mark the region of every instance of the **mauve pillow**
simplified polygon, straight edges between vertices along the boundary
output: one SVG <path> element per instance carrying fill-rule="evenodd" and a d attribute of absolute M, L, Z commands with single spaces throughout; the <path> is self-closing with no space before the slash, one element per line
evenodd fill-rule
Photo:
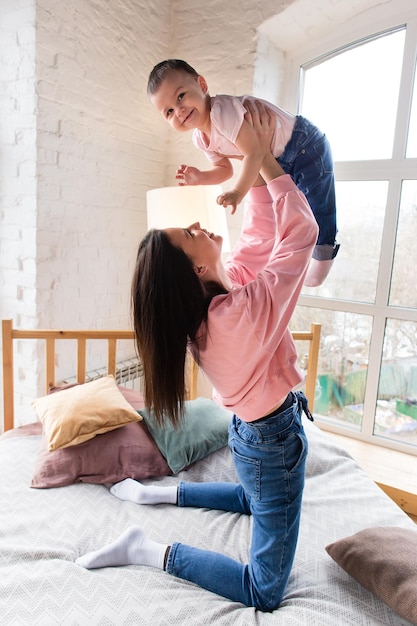
<path fill-rule="evenodd" d="M 38 436 L 42 434 L 43 427 L 42 422 L 39 421 L 10 429 L 0 435 L 0 440 L 16 437 L 23 436 Z"/>
<path fill-rule="evenodd" d="M 101 484 L 118 482 L 128 477 L 138 480 L 154 476 L 172 475 L 170 468 L 151 437 L 145 423 L 134 422 L 119 428 L 97 436 L 80 444 L 48 452 L 46 436 L 42 437 L 30 487 L 41 488 L 59 487 L 79 482 Z"/>
<path fill-rule="evenodd" d="M 100 484 L 118 482 L 128 477 L 140 480 L 148 477 L 157 476 L 172 475 L 170 468 L 152 438 L 144 422 L 133 422 L 119 428 L 97 436 L 80 444 L 53 451 L 48 451 L 47 438 L 43 435 L 36 461 L 31 487 L 40 488 L 58 487 L 80 482 Z M 145 407 L 142 394 L 122 386 L 117 386 L 125 398 L 135 410 Z M 51 394 L 69 387 L 56 387 L 50 390 Z"/>

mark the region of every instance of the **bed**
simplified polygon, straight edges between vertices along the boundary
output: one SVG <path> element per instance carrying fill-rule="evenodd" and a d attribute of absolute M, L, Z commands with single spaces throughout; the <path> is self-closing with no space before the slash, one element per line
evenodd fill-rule
<path fill-rule="evenodd" d="M 416 606 L 417 573 L 417 530 L 411 519 L 372 482 L 345 450 L 312 423 L 305 419 L 309 450 L 299 541 L 293 569 L 281 608 L 269 614 L 230 601 L 153 568 L 134 566 L 86 571 L 73 563 L 78 556 L 112 541 L 131 525 L 139 523 L 150 537 L 160 542 L 180 541 L 204 548 L 218 550 L 240 560 L 247 560 L 252 520 L 247 516 L 211 510 L 185 509 L 169 505 L 141 506 L 115 499 L 108 490 L 114 476 L 87 474 L 80 481 L 72 476 L 69 484 L 52 484 L 33 483 L 42 459 L 92 448 L 105 449 L 104 441 L 112 442 L 113 450 L 125 429 L 141 428 L 158 457 L 143 480 L 171 486 L 179 481 L 236 481 L 228 449 L 221 437 L 196 456 L 178 458 L 179 450 L 187 446 L 182 433 L 171 433 L 171 441 L 163 440 L 148 421 L 129 421 L 82 441 L 45 450 L 45 433 L 51 424 L 44 418 L 14 429 L 14 342 L 43 338 L 46 344 L 46 387 L 42 402 L 64 403 L 65 398 L 84 391 L 96 382 L 86 382 L 86 342 L 107 339 L 107 370 L 102 379 L 115 384 L 118 392 L 138 416 L 147 415 L 139 392 L 116 385 L 117 341 L 131 337 L 131 331 L 109 331 L 17 330 L 8 319 L 3 324 L 4 431 L 0 438 L 0 622 L 2 626 L 97 625 L 271 625 L 299 626 L 374 625 L 405 625 L 417 622 Z M 69 338 L 77 342 L 77 382 L 81 384 L 58 390 L 54 370 L 55 343 Z M 320 328 L 318 324 L 306 332 L 294 333 L 295 340 L 307 346 L 307 390 L 313 404 Z M 217 416 L 211 399 L 196 398 L 197 367 L 190 363 L 190 415 L 199 401 L 210 405 L 221 424 L 225 415 Z M 134 420 L 127 409 L 128 420 Z"/>

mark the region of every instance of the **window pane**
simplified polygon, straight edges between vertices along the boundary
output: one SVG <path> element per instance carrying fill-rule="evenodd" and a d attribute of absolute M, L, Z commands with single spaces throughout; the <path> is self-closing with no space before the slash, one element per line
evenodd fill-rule
<path fill-rule="evenodd" d="M 415 287 L 416 282 L 415 275 L 417 264 L 417 249 L 416 245 L 417 237 L 417 180 L 412 180 L 408 181 L 403 181 L 402 186 L 400 209 L 396 240 L 393 271 L 391 283 L 390 301 L 390 305 L 417 308 L 417 291 Z"/>
<path fill-rule="evenodd" d="M 413 93 L 412 106 L 409 129 L 408 136 L 407 150 L 406 157 L 409 158 L 417 158 L 417 81 L 416 74 L 415 72 L 414 81 L 414 89 Z"/>
<path fill-rule="evenodd" d="M 328 298 L 334 298 L 364 302 L 374 302 L 376 290 L 383 227 L 387 197 L 388 185 L 387 181 L 337 181 L 336 186 L 338 230 L 338 240 L 341 246 L 329 275 L 321 287 L 315 288 L 303 287 L 303 294 L 317 295 Z"/>
<path fill-rule="evenodd" d="M 417 330 L 417 324 L 413 322 L 387 319 L 384 343 L 383 360 L 380 375 L 377 406 L 374 428 L 374 434 L 417 445 L 417 346 L 416 342 Z"/>
<path fill-rule="evenodd" d="M 322 323 L 318 373 L 316 389 L 314 413 L 318 415 L 325 421 L 336 424 L 342 423 L 360 431 L 363 414 L 363 408 L 371 332 L 373 319 L 369 316 L 297 306 L 296 310 L 291 321 L 291 330 L 302 330 L 309 329 L 311 322 Z M 304 347 L 297 346 L 300 366 L 306 366 L 306 356 Z"/>
<path fill-rule="evenodd" d="M 319 127 L 329 138 L 335 161 L 377 159 L 391 158 L 392 154 L 405 33 L 403 29 L 350 49 L 305 70 L 303 98 L 301 113 Z"/>

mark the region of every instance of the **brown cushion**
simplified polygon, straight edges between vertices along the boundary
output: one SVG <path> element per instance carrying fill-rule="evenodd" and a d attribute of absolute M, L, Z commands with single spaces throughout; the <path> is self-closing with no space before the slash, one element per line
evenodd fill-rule
<path fill-rule="evenodd" d="M 378 527 L 366 529 L 346 538 L 337 541 L 327 546 L 326 550 L 333 560 L 349 574 L 404 618 L 417 625 L 417 530 L 405 529 L 398 527 Z"/>

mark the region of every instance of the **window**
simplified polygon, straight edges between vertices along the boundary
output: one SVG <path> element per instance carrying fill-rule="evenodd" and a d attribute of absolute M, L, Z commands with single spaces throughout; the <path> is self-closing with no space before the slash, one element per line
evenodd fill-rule
<path fill-rule="evenodd" d="M 334 161 L 378 159 L 390 159 L 392 155 L 405 35 L 405 28 L 360 43 L 325 59 L 302 68 L 304 78 L 302 108 L 301 112 L 324 131 L 331 142 Z"/>
<path fill-rule="evenodd" d="M 326 427 L 339 432 L 349 431 L 358 437 L 417 454 L 417 294 L 415 272 L 417 265 L 417 99 L 416 77 L 417 19 L 391 29 L 376 33 L 312 61 L 301 65 L 299 112 L 320 127 L 330 139 L 335 163 L 340 251 L 330 275 L 320 288 L 304 288 L 291 327 L 304 328 L 314 321 L 322 323 L 322 338 L 315 410 L 318 420 Z"/>

